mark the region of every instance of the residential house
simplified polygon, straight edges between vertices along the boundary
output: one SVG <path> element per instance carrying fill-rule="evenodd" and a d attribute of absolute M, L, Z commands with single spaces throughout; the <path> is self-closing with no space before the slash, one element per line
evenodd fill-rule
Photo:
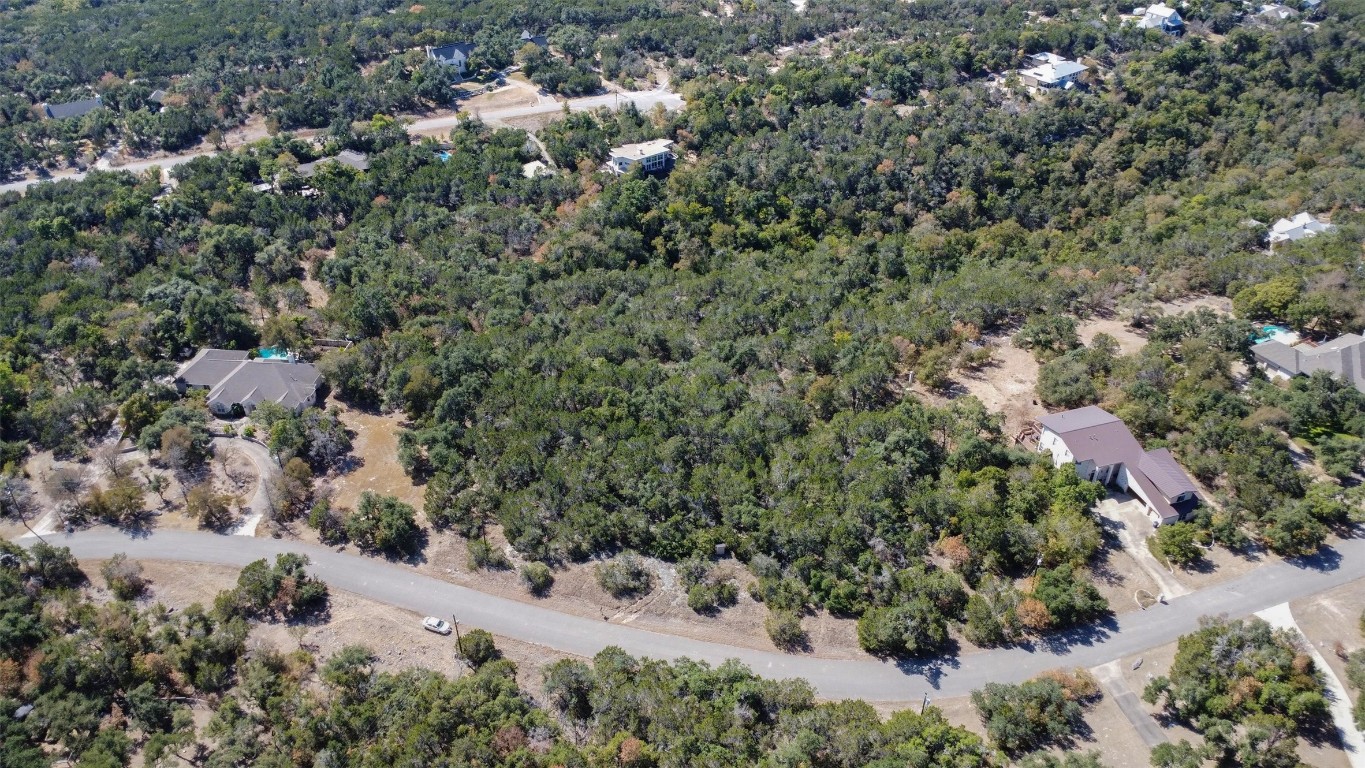
<path fill-rule="evenodd" d="M 163 106 L 168 95 L 167 91 L 163 89 L 156 89 L 147 97 L 147 101 L 149 104 L 153 104 L 159 107 Z"/>
<path fill-rule="evenodd" d="M 1316 346 L 1291 346 L 1280 341 L 1270 340 L 1252 346 L 1251 351 L 1258 367 L 1273 379 L 1287 379 L 1300 375 L 1306 376 L 1318 371 L 1326 371 L 1354 385 L 1359 390 L 1365 393 L 1365 338 L 1357 334 L 1346 334 L 1329 342 Z"/>
<path fill-rule="evenodd" d="M 1144 8 L 1138 8 L 1133 11 L 1134 15 L 1137 19 L 1137 26 L 1142 29 L 1157 29 L 1168 34 L 1181 34 L 1184 30 L 1184 23 L 1178 11 L 1161 3 Z"/>
<path fill-rule="evenodd" d="M 1256 15 L 1261 19 L 1267 21 L 1284 21 L 1292 18 L 1298 15 L 1297 11 L 1284 5 L 1276 3 L 1276 4 L 1261 5 Z"/>
<path fill-rule="evenodd" d="M 1082 478 L 1117 487 L 1141 500 L 1154 525 L 1170 524 L 1186 518 L 1198 505 L 1197 491 L 1193 483 L 1166 448 L 1146 452 L 1123 422 L 1096 405 L 1043 416 L 1038 446 L 1039 452 L 1050 452 L 1056 467 L 1071 463 Z"/>
<path fill-rule="evenodd" d="M 58 104 L 49 104 L 45 103 L 40 106 L 44 119 L 57 120 L 82 117 L 89 113 L 103 108 L 102 98 L 98 95 L 92 98 Z"/>
<path fill-rule="evenodd" d="M 548 49 L 548 41 L 545 35 L 534 35 L 527 30 L 523 30 L 519 38 L 521 45 L 533 44 L 540 48 L 544 49 Z"/>
<path fill-rule="evenodd" d="M 252 358 L 245 350 L 201 349 L 177 371 L 174 381 L 181 394 L 190 389 L 208 389 L 207 407 L 216 415 L 223 417 L 237 417 L 248 414 L 263 402 L 274 402 L 296 413 L 316 403 L 316 393 L 323 379 L 314 365 L 300 362 L 292 355 L 282 358 Z"/>
<path fill-rule="evenodd" d="M 1272 248 L 1283 242 L 1291 242 L 1313 237 L 1321 233 L 1329 233 L 1335 230 L 1335 226 L 1320 221 L 1315 217 L 1306 212 L 1302 212 L 1291 218 L 1283 218 L 1277 221 L 1272 225 L 1268 239 Z"/>
<path fill-rule="evenodd" d="M 610 150 L 609 165 L 614 172 L 624 174 L 638 166 L 646 172 L 654 172 L 666 170 L 675 158 L 671 150 L 675 143 L 670 140 L 659 139 L 651 141 L 624 145 Z"/>
<path fill-rule="evenodd" d="M 1029 58 L 1033 66 L 1018 71 L 1018 75 L 1025 85 L 1040 88 L 1072 88 L 1080 74 L 1088 70 L 1086 66 L 1051 53 L 1038 53 Z"/>
<path fill-rule="evenodd" d="M 308 178 L 314 175 L 320 166 L 327 163 L 337 163 L 361 172 L 367 171 L 370 167 L 367 155 L 357 151 L 347 149 L 341 151 L 337 155 L 298 165 L 295 173 L 301 178 Z"/>
<path fill-rule="evenodd" d="M 475 47 L 473 43 L 467 42 L 457 42 L 437 47 L 427 46 L 425 50 L 428 58 L 442 65 L 455 68 L 462 77 L 467 73 L 469 59 Z"/>

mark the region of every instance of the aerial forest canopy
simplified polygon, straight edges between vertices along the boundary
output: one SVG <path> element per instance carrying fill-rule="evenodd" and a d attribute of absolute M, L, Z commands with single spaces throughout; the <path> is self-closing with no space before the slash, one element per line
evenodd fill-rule
<path fill-rule="evenodd" d="M 1334 0 L 1318 26 L 1236 24 L 1226 3 L 1198 3 L 1189 18 L 1211 34 L 1174 38 L 1119 25 L 1115 8 L 1092 3 L 888 2 L 793 11 L 787 3 L 744 4 L 732 20 L 648 4 L 504 9 L 498 2 L 401 8 L 307 4 L 268 13 L 256 5 L 190 6 L 110 4 L 76 9 L 59 23 L 45 4 L 5 10 L 4 45 L 20 102 L 52 99 L 111 74 L 129 88 L 176 76 L 191 105 L 221 99 L 215 121 L 254 108 L 285 127 L 327 126 L 316 145 L 284 131 L 242 149 L 176 166 L 170 193 L 153 176 L 103 172 L 6 195 L 0 208 L 0 434 L 7 463 L 46 448 L 68 456 L 138 411 L 155 425 L 177 396 L 157 383 L 191 347 L 305 346 L 314 337 L 356 341 L 317 360 L 337 401 L 405 415 L 399 458 L 426 487 L 425 521 L 474 537 L 496 524 L 522 555 L 551 563 L 635 550 L 680 562 L 727 545 L 761 578 L 758 593 L 774 610 L 859 616 L 863 646 L 880 654 L 926 654 L 949 646 L 946 622 L 963 621 L 983 645 L 1102 616 L 1107 606 L 1080 574 L 1102 543 L 1089 508 L 1103 491 L 1014 444 L 995 415 L 969 397 L 938 405 L 908 392 L 912 380 L 947 391 L 953 370 L 972 366 L 982 336 L 1037 318 L 1119 311 L 1151 326 L 1149 348 L 1121 359 L 1103 345 L 1059 344 L 1044 401 L 1116 403 L 1143 439 L 1168 443 L 1202 482 L 1228 496 L 1218 516 L 1200 521 L 1227 544 L 1250 531 L 1291 555 L 1310 551 L 1345 514 L 1339 502 L 1313 497 L 1286 450 L 1273 407 L 1295 414 L 1294 428 L 1360 438 L 1359 404 L 1327 385 L 1279 394 L 1238 389 L 1230 371 L 1245 360 L 1250 327 L 1241 319 L 1149 317 L 1151 303 L 1196 292 L 1236 296 L 1249 313 L 1281 311 L 1296 328 L 1360 328 L 1365 61 L 1361 2 Z M 486 48 L 518 27 L 550 29 L 551 43 L 600 53 L 604 76 L 621 77 L 623 62 L 651 58 L 670 70 L 689 102 L 684 111 L 571 113 L 539 133 L 558 174 L 526 178 L 521 166 L 541 152 L 522 132 L 463 121 L 445 147 L 411 140 L 390 114 L 417 105 L 366 100 L 365 91 L 418 78 L 424 58 L 365 70 L 360 64 L 464 34 Z M 1035 97 L 985 78 L 1044 50 L 1087 59 L 1097 72 L 1083 88 Z M 600 173 L 609 146 L 657 138 L 677 141 L 679 162 L 667 177 Z M 1337 232 L 1266 251 L 1265 223 L 1303 210 L 1332 212 Z M 11 108 L 2 150 L 30 162 L 52 145 L 25 121 Z M 369 153 L 369 170 L 322 165 L 302 195 L 296 167 L 344 148 Z M 837 29 L 834 55 L 775 50 Z M 115 32 L 136 6 L 149 16 L 126 41 Z M 20 31 L 53 28 L 39 50 Z"/>

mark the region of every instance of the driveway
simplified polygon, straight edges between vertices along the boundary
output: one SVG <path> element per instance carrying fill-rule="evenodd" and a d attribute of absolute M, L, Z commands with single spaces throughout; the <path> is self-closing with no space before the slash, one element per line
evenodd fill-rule
<path fill-rule="evenodd" d="M 1365 537 L 1342 541 L 1308 562 L 1269 564 L 1234 580 L 1172 600 L 1169 605 L 1121 615 L 1105 623 L 1049 638 L 1031 647 L 1015 647 L 923 662 L 900 662 L 833 660 L 761 651 L 640 630 L 629 626 L 558 613 L 531 603 L 489 595 L 422 575 L 407 566 L 294 541 L 214 535 L 209 533 L 167 530 L 145 535 L 133 535 L 105 527 L 49 538 L 53 544 L 69 546 L 79 558 L 104 558 L 122 552 L 133 558 L 212 563 L 237 566 L 285 552 L 298 552 L 312 559 L 311 571 L 334 587 L 422 615 L 456 614 L 462 623 L 578 656 L 592 656 L 605 647 L 615 645 L 634 655 L 663 659 L 686 657 L 717 664 L 733 657 L 769 678 L 805 678 L 826 698 L 861 698 L 873 701 L 903 702 L 917 699 L 931 690 L 948 697 L 964 695 L 990 682 L 1020 682 L 1054 667 L 1094 667 L 1168 643 L 1196 629 L 1200 616 L 1220 614 L 1236 618 L 1365 577 Z"/>
<path fill-rule="evenodd" d="M 215 437 L 211 440 L 216 449 L 230 449 L 241 453 L 248 457 L 256 468 L 258 480 L 255 492 L 243 509 L 245 516 L 229 533 L 238 536 L 254 536 L 258 525 L 266 513 L 272 508 L 267 484 L 275 478 L 278 472 L 278 466 L 274 458 L 264 445 L 244 438 Z"/>
<path fill-rule="evenodd" d="M 1159 562 L 1146 545 L 1147 538 L 1151 536 L 1153 530 L 1150 518 L 1146 514 L 1140 501 L 1122 494 L 1114 493 L 1097 503 L 1096 512 L 1116 535 L 1124 551 L 1136 561 L 1151 577 L 1168 599 L 1189 594 L 1190 590 L 1177 580 L 1172 572 Z"/>

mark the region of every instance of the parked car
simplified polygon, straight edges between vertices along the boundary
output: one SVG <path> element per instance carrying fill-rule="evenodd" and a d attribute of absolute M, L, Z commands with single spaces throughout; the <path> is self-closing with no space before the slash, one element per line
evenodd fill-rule
<path fill-rule="evenodd" d="M 452 633 L 452 628 L 450 624 L 439 618 L 428 616 L 423 619 L 423 626 L 426 630 L 443 635 L 448 635 Z"/>

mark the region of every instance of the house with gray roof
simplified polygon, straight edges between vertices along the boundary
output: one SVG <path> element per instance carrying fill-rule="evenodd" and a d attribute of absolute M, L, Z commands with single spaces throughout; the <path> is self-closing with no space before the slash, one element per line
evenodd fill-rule
<path fill-rule="evenodd" d="M 1360 391 L 1365 392 L 1365 338 L 1358 334 L 1347 334 L 1317 346 L 1300 345 L 1292 346 L 1276 340 L 1265 341 L 1252 346 L 1251 352 L 1259 368 L 1273 379 L 1287 379 L 1301 375 L 1307 376 L 1319 371 L 1325 371 L 1350 383 Z"/>
<path fill-rule="evenodd" d="M 542 49 L 548 48 L 548 41 L 545 35 L 533 34 L 527 30 L 523 30 L 519 38 L 519 42 L 523 45 L 528 44 L 533 44 Z"/>
<path fill-rule="evenodd" d="M 349 167 L 360 172 L 367 171 L 370 166 L 367 155 L 357 151 L 348 149 L 340 151 L 337 155 L 298 165 L 295 173 L 301 178 L 308 178 L 314 175 L 321 166 L 328 163 L 335 163 Z"/>
<path fill-rule="evenodd" d="M 58 120 L 81 117 L 103 107 L 102 99 L 99 95 L 92 98 L 57 104 L 42 104 L 40 108 L 45 119 Z"/>
<path fill-rule="evenodd" d="M 1049 52 L 1033 54 L 1029 60 L 1034 65 L 1018 70 L 1018 76 L 1025 85 L 1046 89 L 1069 89 L 1074 87 L 1080 74 L 1087 71 L 1089 67 Z"/>
<path fill-rule="evenodd" d="M 1096 406 L 1088 406 L 1042 417 L 1038 451 L 1052 453 L 1054 466 L 1072 465 L 1082 478 L 1117 487 L 1141 500 L 1154 525 L 1170 524 L 1187 518 L 1198 505 L 1197 488 L 1167 448 L 1146 451 L 1120 419 Z"/>
<path fill-rule="evenodd" d="M 425 48 L 427 58 L 444 66 L 454 67 L 461 76 L 467 73 L 469 60 L 475 47 L 472 42 L 457 42 L 440 46 L 429 46 Z"/>
<path fill-rule="evenodd" d="M 300 362 L 292 355 L 282 358 L 253 358 L 247 351 L 206 348 L 201 350 L 177 371 L 174 382 L 181 393 L 194 389 L 208 391 L 207 405 L 214 414 L 221 417 L 236 417 L 250 413 L 264 401 L 274 402 L 296 413 L 316 404 L 317 391 L 323 379 L 314 365 Z"/>

